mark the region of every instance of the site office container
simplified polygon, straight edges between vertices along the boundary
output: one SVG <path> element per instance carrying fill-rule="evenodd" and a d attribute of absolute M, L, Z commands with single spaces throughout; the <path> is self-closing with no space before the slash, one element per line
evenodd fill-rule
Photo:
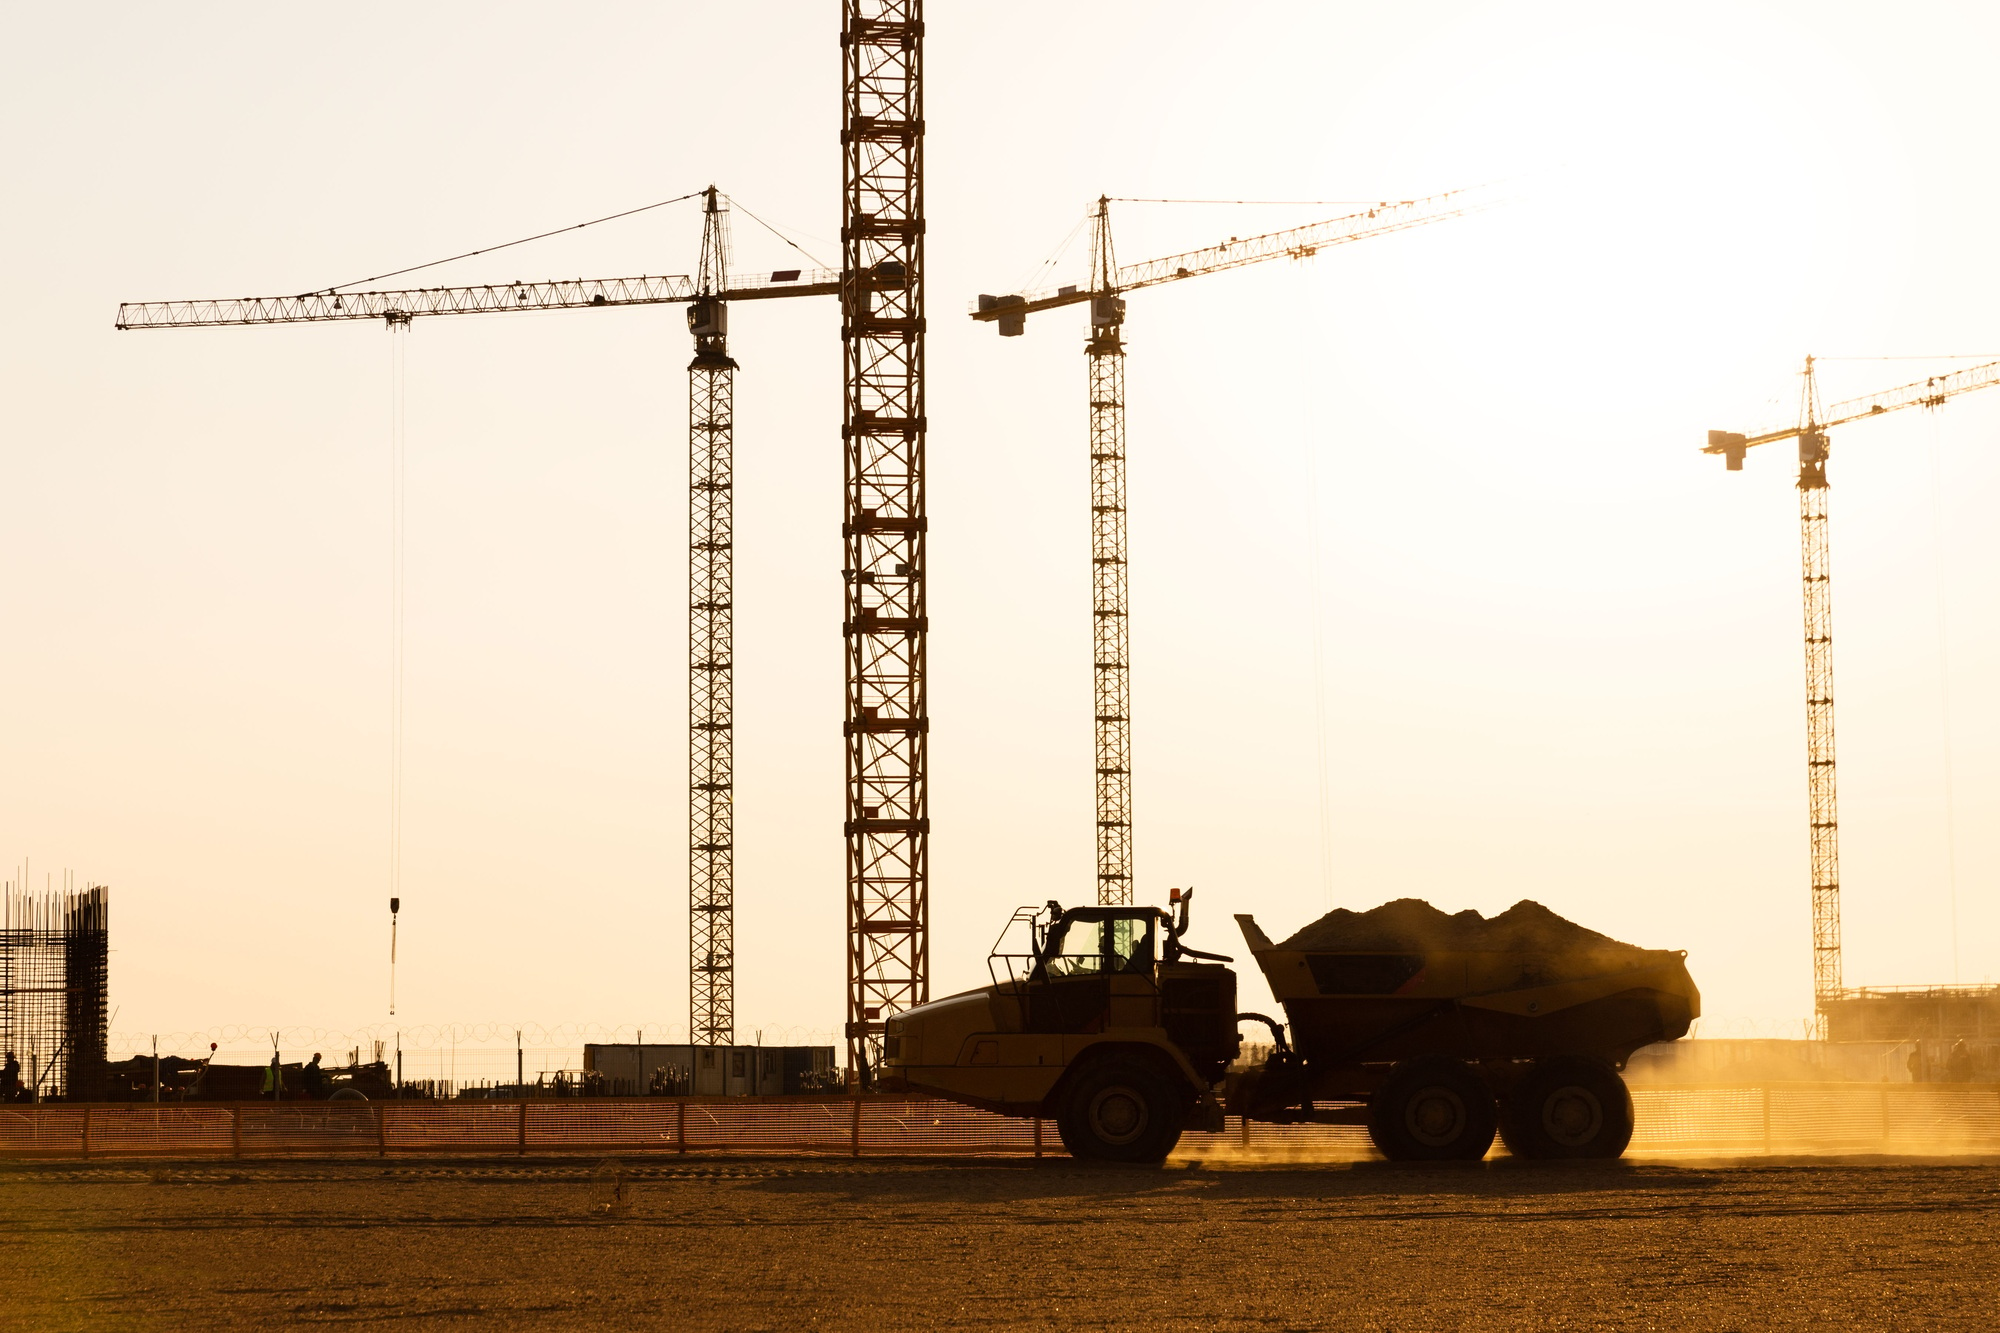
<path fill-rule="evenodd" d="M 700 1096 L 755 1096 L 794 1095 L 832 1090 L 836 1075 L 835 1050 L 832 1046 L 793 1046 L 591 1043 L 584 1047 L 584 1070 L 602 1076 L 608 1094 L 645 1095 L 659 1083 L 662 1093 Z"/>

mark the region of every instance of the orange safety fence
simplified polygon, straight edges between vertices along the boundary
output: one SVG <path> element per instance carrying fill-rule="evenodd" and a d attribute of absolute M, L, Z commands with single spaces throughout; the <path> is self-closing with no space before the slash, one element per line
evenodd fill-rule
<path fill-rule="evenodd" d="M 848 1156 L 1063 1155 L 1053 1121 L 1006 1117 L 939 1100 L 803 1095 L 798 1097 L 192 1104 L 19 1105 L 0 1107 L 0 1158 L 156 1156 L 256 1157 L 291 1154 L 805 1153 Z M 1633 1090 L 1637 1124 L 1629 1156 L 1686 1157 L 1807 1153 L 2000 1154 L 2000 1085 L 1773 1084 L 1729 1087 L 1641 1087 Z M 1189 1132 L 1178 1150 L 1185 1157 L 1285 1160 L 1354 1160 L 1375 1155 L 1360 1125 L 1276 1125 L 1230 1117 L 1222 1133 Z"/>

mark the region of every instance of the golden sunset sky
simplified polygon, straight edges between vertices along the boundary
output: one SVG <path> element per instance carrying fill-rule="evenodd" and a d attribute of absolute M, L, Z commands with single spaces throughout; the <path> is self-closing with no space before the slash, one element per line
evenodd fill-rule
<path fill-rule="evenodd" d="M 1047 313 L 1005 343 L 962 312 L 1028 278 L 1098 196 L 1366 201 L 1501 181 L 1508 205 L 1474 218 L 1132 295 L 1128 331 L 1137 856 L 1141 896 L 1198 886 L 1198 946 L 1243 955 L 1232 912 L 1284 935 L 1325 910 L 1407 895 L 1493 912 L 1527 896 L 1620 939 L 1688 952 L 1714 1034 L 1794 1035 L 1810 1004 L 1798 546 L 1790 446 L 1760 449 L 1738 476 L 1698 452 L 1709 427 L 1751 431 L 1793 419 L 1800 358 L 2000 353 L 1995 13 L 1983 5 L 933 3 L 927 18 L 935 991 L 986 983 L 985 952 L 1014 905 L 1092 894 L 1088 509 L 1082 313 Z M 0 860 L 111 883 L 117 1030 L 380 1022 L 386 1011 L 391 339 L 375 324 L 116 333 L 120 300 L 299 293 L 717 185 L 829 262 L 839 254 L 837 5 L 778 1 L 729 5 L 43 6 L 9 11 L 0 102 L 9 134 L 0 388 Z M 401 995 L 408 1020 L 685 1023 L 685 332 L 679 307 L 419 321 L 408 337 L 407 744 Z M 2000 980 L 2000 735 L 1995 392 L 1835 433 L 1831 506 L 1848 983 Z M 738 1029 L 835 1030 L 843 1003 L 838 311 L 829 300 L 737 309 Z M 692 203 L 423 274 L 427 284 L 692 271 L 700 220 Z M 1347 211 L 1118 204 L 1112 215 L 1125 261 Z M 1922 377 L 1939 362 L 1828 360 L 1828 400 Z M 810 264 L 738 212 L 739 269 Z M 1326 869 L 1315 692 L 1326 711 Z M 1084 278 L 1081 237 L 1049 280 Z"/>

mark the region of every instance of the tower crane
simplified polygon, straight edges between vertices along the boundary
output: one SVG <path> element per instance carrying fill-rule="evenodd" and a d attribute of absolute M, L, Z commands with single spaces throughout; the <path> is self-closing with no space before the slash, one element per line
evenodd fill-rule
<path fill-rule="evenodd" d="M 696 298 L 688 307 L 688 324 L 696 346 L 689 367 L 689 781 L 690 1043 L 706 1045 L 733 1045 L 733 380 L 737 365 L 727 351 L 727 212 L 719 208 L 714 186 L 707 189 Z"/>
<path fill-rule="evenodd" d="M 2000 385 L 2000 362 L 1989 363 L 1820 407 L 1814 357 L 1808 356 L 1803 367 L 1798 424 L 1754 435 L 1710 430 L 1703 452 L 1724 457 L 1727 471 L 1741 471 L 1748 449 L 1788 439 L 1797 440 L 1807 718 L 1807 757 L 1815 1020 L 1823 1032 L 1828 1007 L 1843 994 L 1835 740 L 1827 462 L 1832 428 L 1912 407 L 1936 408 L 1958 394 Z"/>
<path fill-rule="evenodd" d="M 1115 258 L 1107 197 L 1099 197 L 1092 219 L 1089 283 L 1024 294 L 979 296 L 971 315 L 974 320 L 997 324 L 1001 337 L 1022 336 L 1028 314 L 1086 302 L 1091 307 L 1088 339 L 1093 591 L 1094 735 L 1097 868 L 1097 901 L 1105 905 L 1129 905 L 1133 900 L 1131 697 L 1126 540 L 1125 293 L 1280 258 L 1308 259 L 1325 247 L 1353 242 L 1465 215 L 1482 207 L 1464 190 L 1417 199 L 1379 204 L 1363 212 L 1120 267 Z"/>
<path fill-rule="evenodd" d="M 732 528 L 733 378 L 737 365 L 727 351 L 728 307 L 737 301 L 840 295 L 840 274 L 823 270 L 778 270 L 765 275 L 728 274 L 728 211 L 714 185 L 702 192 L 704 226 L 698 274 L 365 291 L 332 290 L 280 297 L 127 303 L 120 306 L 115 327 L 131 330 L 382 319 L 391 330 L 406 329 L 419 317 L 684 303 L 694 346 L 690 374 L 689 605 L 689 700 L 690 1040 L 697 1045 L 733 1044 L 733 666 Z"/>

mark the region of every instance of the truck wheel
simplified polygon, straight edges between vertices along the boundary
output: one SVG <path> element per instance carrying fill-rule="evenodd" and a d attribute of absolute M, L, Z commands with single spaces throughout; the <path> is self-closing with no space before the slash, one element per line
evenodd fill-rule
<path fill-rule="evenodd" d="M 1392 1070 L 1383 1087 L 1370 1101 L 1368 1127 L 1371 1139 L 1385 1156 L 1396 1161 L 1480 1160 L 1494 1139 L 1496 1114 L 1493 1096 L 1480 1076 L 1463 1061 L 1433 1055 L 1399 1063 Z"/>
<path fill-rule="evenodd" d="M 1150 1065 L 1138 1060 L 1114 1058 L 1101 1061 L 1079 1072 L 1066 1089 L 1057 1116 L 1058 1131 L 1066 1148 L 1076 1158 L 1133 1163 L 1159 1163 L 1170 1153 L 1181 1135 L 1186 1115 L 1184 1100 L 1170 1081 Z"/>
<path fill-rule="evenodd" d="M 1607 1064 L 1579 1056 L 1537 1061 L 1506 1102 L 1501 1129 L 1503 1140 L 1512 1154 L 1528 1159 L 1616 1159 L 1626 1150 L 1635 1124 L 1630 1094 L 1619 1074 Z"/>

